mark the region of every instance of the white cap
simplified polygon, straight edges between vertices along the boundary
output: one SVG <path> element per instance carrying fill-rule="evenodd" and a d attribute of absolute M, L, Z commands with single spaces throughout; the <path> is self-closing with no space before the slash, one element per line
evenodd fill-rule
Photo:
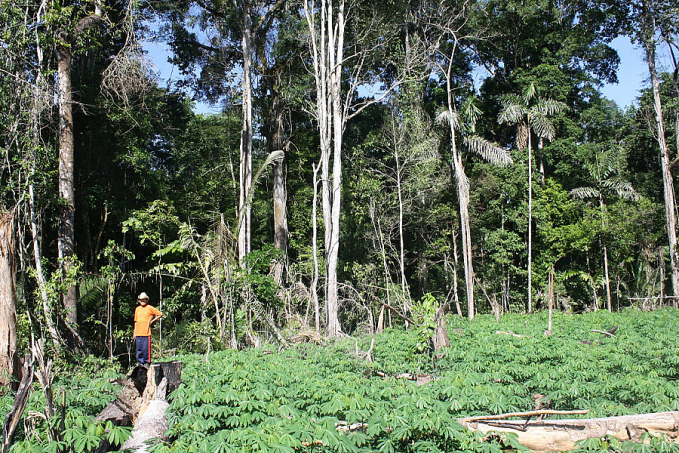
<path fill-rule="evenodd" d="M 149 296 L 144 292 L 143 292 L 139 294 L 138 299 L 139 300 L 149 300 Z"/>

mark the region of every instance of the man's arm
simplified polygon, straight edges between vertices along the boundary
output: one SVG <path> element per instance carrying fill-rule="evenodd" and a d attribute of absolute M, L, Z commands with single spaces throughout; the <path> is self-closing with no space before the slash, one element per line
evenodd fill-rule
<path fill-rule="evenodd" d="M 149 325 L 151 325 L 161 318 L 163 314 L 158 310 L 154 308 L 153 309 L 152 313 L 154 316 L 151 320 Z"/>

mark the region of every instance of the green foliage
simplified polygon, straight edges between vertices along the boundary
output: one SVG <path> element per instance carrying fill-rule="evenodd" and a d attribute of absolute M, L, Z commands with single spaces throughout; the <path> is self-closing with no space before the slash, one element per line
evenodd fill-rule
<path fill-rule="evenodd" d="M 97 449 L 102 441 L 106 440 L 113 446 L 121 446 L 131 433 L 131 427 L 114 426 L 111 422 L 104 423 L 94 423 L 94 418 L 109 402 L 113 400 L 121 389 L 121 385 L 110 383 L 117 376 L 117 370 L 104 360 L 91 357 L 80 358 L 80 363 L 77 367 L 59 360 L 55 365 L 58 371 L 52 389 L 55 408 L 55 415 L 48 419 L 45 410 L 46 405 L 45 396 L 38 384 L 34 382 L 35 390 L 31 393 L 24 415 L 26 421 L 31 423 L 21 424 L 10 452 L 15 453 L 43 452 L 66 453 L 88 453 Z M 0 416 L 3 420 L 13 404 L 14 395 L 9 392 L 0 397 Z M 61 398 L 65 398 L 65 420 L 61 418 Z M 54 433 L 58 433 L 60 441 L 54 440 Z"/>
<path fill-rule="evenodd" d="M 555 314 L 553 336 L 543 336 L 544 314 L 528 316 L 505 315 L 500 325 L 490 316 L 480 315 L 472 322 L 455 316 L 448 327 L 458 329 L 442 359 L 436 361 L 413 352 L 420 339 L 420 331 L 389 329 L 375 338 L 372 363 L 358 361 L 352 354 L 353 342 L 343 340 L 323 347 L 304 345 L 278 353 L 268 348 L 240 351 L 223 351 L 212 354 L 206 364 L 204 356 L 184 356 L 183 385 L 171 395 L 169 433 L 174 441 L 157 447 L 157 452 L 212 451 L 247 451 L 406 452 L 443 451 L 496 452 L 523 449 L 512 435 L 490 434 L 486 436 L 463 429 L 456 421 L 459 417 L 481 414 L 494 414 L 533 409 L 533 393 L 546 394 L 554 409 L 590 409 L 589 417 L 595 417 L 677 409 L 679 398 L 675 383 L 679 373 L 679 344 L 673 328 L 679 320 L 676 310 L 667 309 L 648 313 L 631 310 L 616 314 L 601 311 L 584 315 Z M 406 372 L 430 372 L 436 379 L 421 387 L 408 380 L 380 377 L 376 370 L 391 375 Z M 621 450 L 614 439 L 598 439 L 580 443 L 579 451 Z M 434 298 L 428 295 L 413 310 L 429 317 L 436 305 Z M 614 325 L 620 326 L 615 337 L 603 337 L 591 329 L 607 330 Z M 661 439 L 650 439 L 652 451 L 669 451 Z M 525 335 L 520 338 L 494 334 L 499 328 Z M 347 432 L 337 428 L 363 422 L 362 428 Z M 371 338 L 361 338 L 358 347 L 368 349 Z M 636 451 L 643 447 L 625 442 L 624 447 Z"/>
<path fill-rule="evenodd" d="M 417 332 L 418 341 L 414 349 L 414 353 L 423 353 L 431 348 L 431 340 L 436 327 L 435 317 L 439 304 L 433 295 L 428 293 L 417 303 L 413 305 L 412 310 L 414 321 L 418 323 Z"/>

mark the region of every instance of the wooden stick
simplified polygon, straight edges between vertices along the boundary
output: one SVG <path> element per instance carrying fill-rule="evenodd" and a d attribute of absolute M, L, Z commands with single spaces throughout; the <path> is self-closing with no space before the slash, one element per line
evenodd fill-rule
<path fill-rule="evenodd" d="M 609 332 L 593 329 L 590 331 L 593 332 L 603 334 L 611 337 L 615 337 L 617 336 Z"/>
<path fill-rule="evenodd" d="M 524 335 L 516 334 L 510 331 L 497 331 L 494 333 L 499 334 L 509 335 L 519 338 L 531 337 Z"/>
<path fill-rule="evenodd" d="M 583 415 L 589 413 L 589 410 L 580 410 L 562 411 L 545 409 L 547 410 L 537 410 L 522 412 L 517 412 L 502 414 L 470 417 L 459 419 L 458 422 L 465 423 L 488 420 L 496 420 L 505 419 L 513 417 L 530 417 L 542 415 Z"/>

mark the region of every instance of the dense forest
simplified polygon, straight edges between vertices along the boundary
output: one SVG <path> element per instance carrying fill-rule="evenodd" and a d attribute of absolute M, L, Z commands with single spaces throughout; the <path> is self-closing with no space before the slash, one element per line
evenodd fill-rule
<path fill-rule="evenodd" d="M 417 330 L 432 340 L 418 349 L 431 352 L 450 344 L 445 328 L 451 318 L 549 313 L 548 334 L 553 314 L 677 307 L 679 297 L 675 171 L 679 158 L 679 7 L 671 0 L 335 0 L 129 0 L 0 0 L 0 383 L 14 385 L 20 376 L 22 358 L 38 347 L 64 367 L 92 359 L 125 367 L 133 361 L 132 322 L 138 294 L 145 291 L 164 315 L 154 338 L 155 356 L 288 344 L 295 335 L 327 339 L 379 334 L 389 327 Z M 617 83 L 620 58 L 610 42 L 624 35 L 643 52 L 647 80 L 633 106 L 624 110 L 600 93 L 604 84 Z M 165 88 L 141 43 L 154 41 L 168 46 L 168 59 L 181 73 L 177 83 Z M 195 114 L 196 102 L 217 106 L 219 114 Z"/>

